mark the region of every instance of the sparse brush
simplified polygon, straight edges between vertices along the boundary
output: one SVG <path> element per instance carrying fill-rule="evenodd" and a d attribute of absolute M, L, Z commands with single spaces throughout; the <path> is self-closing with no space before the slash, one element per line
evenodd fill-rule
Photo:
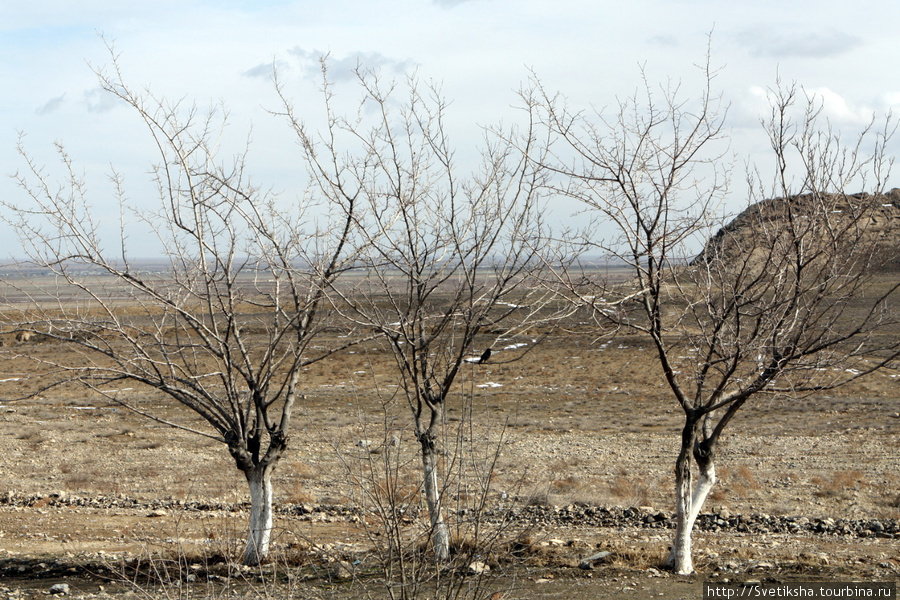
<path fill-rule="evenodd" d="M 649 505 L 652 503 L 653 489 L 652 485 L 643 478 L 631 476 L 626 472 L 621 472 L 609 486 L 609 493 L 612 498 L 630 505 Z"/>
<path fill-rule="evenodd" d="M 304 486 L 303 482 L 295 480 L 284 495 L 284 502 L 291 504 L 311 504 L 316 502 L 316 497 L 314 493 L 310 491 Z"/>
<path fill-rule="evenodd" d="M 750 489 L 758 489 L 759 485 L 753 472 L 747 465 L 740 465 L 736 471 L 736 476 L 744 481 Z"/>
<path fill-rule="evenodd" d="M 569 475 L 564 478 L 555 480 L 550 484 L 554 492 L 560 494 L 568 494 L 579 490 L 583 485 L 582 481 L 577 477 L 573 475 Z"/>
<path fill-rule="evenodd" d="M 549 486 L 543 485 L 545 486 L 536 486 L 530 489 L 524 496 L 524 504 L 527 506 L 549 506 L 552 504 L 550 498 L 550 491 Z"/>
<path fill-rule="evenodd" d="M 818 476 L 811 478 L 810 482 L 820 488 L 814 494 L 821 498 L 840 498 L 845 499 L 850 497 L 850 491 L 858 488 L 864 477 L 863 473 L 858 470 L 852 470 L 848 471 L 835 471 L 828 480 Z"/>

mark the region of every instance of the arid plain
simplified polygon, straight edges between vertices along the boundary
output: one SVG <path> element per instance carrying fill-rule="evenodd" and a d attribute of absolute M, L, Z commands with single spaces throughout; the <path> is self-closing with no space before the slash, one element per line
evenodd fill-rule
<path fill-rule="evenodd" d="M 651 348 L 639 336 L 600 337 L 586 329 L 568 328 L 512 339 L 484 337 L 483 344 L 499 349 L 486 364 L 467 364 L 447 416 L 445 443 L 496 457 L 487 481 L 487 510 L 515 511 L 489 562 L 486 590 L 505 592 L 504 598 L 569 597 L 575 592 L 600 598 L 651 597 L 695 597 L 704 580 L 898 580 L 900 545 L 891 529 L 900 517 L 900 394 L 897 371 L 886 370 L 832 392 L 796 398 L 767 393 L 756 398 L 736 417 L 720 453 L 719 478 L 694 541 L 698 575 L 678 578 L 658 569 L 673 534 L 663 518 L 674 511 L 672 470 L 678 446 L 680 412 L 664 383 Z M 223 444 L 150 421 L 78 388 L 57 388 L 40 397 L 15 400 L 51 377 L 24 355 L 51 358 L 67 351 L 64 344 L 50 340 L 16 341 L 13 332 L 3 335 L 0 398 L 0 585 L 10 593 L 42 595 L 53 582 L 67 581 L 78 594 L 133 594 L 124 565 L 144 556 L 183 556 L 206 583 L 222 577 L 220 561 L 238 553 L 248 519 L 246 485 Z M 275 474 L 276 556 L 305 555 L 291 564 L 365 557 L 372 531 L 359 515 L 361 468 L 394 451 L 408 505 L 416 505 L 418 464 L 408 409 L 397 395 L 391 356 L 374 342 L 336 355 L 304 371 L 304 399 L 296 408 L 289 450 Z M 377 584 L 362 578 L 305 577 L 299 595 L 355 597 L 364 590 L 377 596 Z M 203 427 L 188 411 L 146 390 L 125 387 L 118 392 L 164 418 Z M 581 568 L 583 559 L 605 549 L 612 554 L 592 568 Z M 422 527 L 424 513 L 411 512 L 409 527 Z M 516 560 L 506 560 L 510 540 L 517 540 Z M 585 514 L 610 515 L 604 524 Z M 253 590 L 248 572 L 237 570 Z M 866 529 L 877 520 L 883 530 Z"/>

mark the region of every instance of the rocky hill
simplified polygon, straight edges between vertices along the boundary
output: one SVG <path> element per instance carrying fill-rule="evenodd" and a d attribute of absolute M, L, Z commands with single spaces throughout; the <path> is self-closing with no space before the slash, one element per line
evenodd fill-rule
<path fill-rule="evenodd" d="M 841 241 L 847 244 L 848 257 L 855 248 L 876 243 L 877 268 L 890 271 L 900 270 L 900 188 L 895 188 L 884 194 L 803 194 L 786 198 L 769 199 L 751 205 L 716 233 L 691 263 L 695 265 L 711 262 L 717 258 L 732 262 L 740 255 L 757 254 L 762 261 L 772 245 L 784 240 L 789 218 L 793 220 L 808 243 L 815 238 L 831 241 L 842 234 Z"/>

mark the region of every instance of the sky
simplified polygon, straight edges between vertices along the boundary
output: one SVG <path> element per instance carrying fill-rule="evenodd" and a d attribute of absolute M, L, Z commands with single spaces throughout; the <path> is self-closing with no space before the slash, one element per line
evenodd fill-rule
<path fill-rule="evenodd" d="M 759 118 L 766 109 L 765 92 L 779 79 L 800 84 L 823 99 L 825 113 L 835 128 L 852 133 L 876 115 L 900 108 L 900 45 L 896 41 L 900 4 L 894 0 L 859 0 L 853 4 L 828 0 L 756 0 L 752 3 L 715 0 L 634 0 L 614 3 L 600 0 L 335 0 L 320 2 L 292 0 L 155 0 L 151 2 L 33 0 L 3 5 L 0 31 L 0 199 L 18 203 L 25 198 L 11 176 L 25 166 L 15 147 L 20 138 L 30 154 L 52 174 L 61 174 L 53 153 L 53 142 L 61 142 L 88 183 L 91 203 L 102 220 L 114 223 L 118 214 L 107 178 L 111 166 L 125 173 L 129 200 L 139 204 L 149 197 L 145 174 L 154 158 L 151 141 L 133 113 L 100 90 L 94 70 L 110 67 L 108 44 L 114 44 L 122 74 L 130 85 L 173 100 L 184 98 L 203 106 L 220 101 L 229 108 L 229 134 L 235 140 L 251 139 L 251 163 L 257 180 L 287 196 L 301 194 L 298 154 L 284 124 L 267 111 L 279 107 L 272 83 L 273 65 L 302 114 L 321 115 L 322 104 L 317 92 L 317 57 L 327 52 L 338 94 L 357 95 L 348 82 L 357 63 L 397 78 L 414 71 L 421 79 L 438 83 L 450 104 L 450 134 L 463 156 L 477 144 L 482 126 L 519 120 L 516 91 L 534 74 L 548 89 L 562 92 L 574 106 L 608 107 L 640 86 L 642 68 L 651 82 L 679 80 L 687 97 L 702 90 L 697 64 L 705 62 L 708 46 L 711 65 L 719 70 L 713 85 L 729 107 L 727 124 L 738 163 L 769 160 Z M 12 232 L 0 225 L 0 256 L 16 254 Z M 150 244 L 137 237 L 132 255 L 153 254 Z"/>

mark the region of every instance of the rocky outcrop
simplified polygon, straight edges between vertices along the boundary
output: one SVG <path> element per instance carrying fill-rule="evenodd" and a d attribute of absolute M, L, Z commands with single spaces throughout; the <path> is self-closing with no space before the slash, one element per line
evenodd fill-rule
<path fill-rule="evenodd" d="M 882 268 L 892 270 L 900 269 L 900 189 L 896 188 L 882 195 L 860 193 L 845 195 L 825 195 L 803 194 L 786 198 L 769 199 L 753 204 L 724 226 L 708 241 L 704 248 L 692 261 L 692 265 L 710 263 L 718 259 L 731 263 L 740 255 L 755 253 L 764 254 L 766 246 L 772 243 L 784 229 L 788 213 L 799 219 L 816 218 L 821 226 L 827 220 L 829 226 L 823 226 L 822 232 L 853 223 L 854 228 L 860 228 L 859 239 L 876 242 L 880 252 L 887 256 Z"/>

